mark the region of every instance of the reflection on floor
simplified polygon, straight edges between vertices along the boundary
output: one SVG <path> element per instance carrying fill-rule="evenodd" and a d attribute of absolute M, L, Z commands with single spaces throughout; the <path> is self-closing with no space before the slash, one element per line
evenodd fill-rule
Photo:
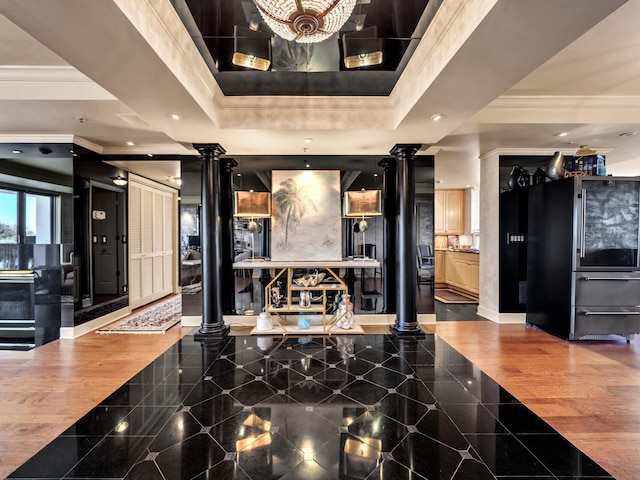
<path fill-rule="evenodd" d="M 259 337 L 231 336 L 219 342 L 199 342 L 187 335 L 12 474 L 10 478 L 245 479 L 416 479 L 613 478 L 441 339 L 430 334 L 423 339 L 398 339 L 390 335 L 366 335 L 347 337 Z"/>

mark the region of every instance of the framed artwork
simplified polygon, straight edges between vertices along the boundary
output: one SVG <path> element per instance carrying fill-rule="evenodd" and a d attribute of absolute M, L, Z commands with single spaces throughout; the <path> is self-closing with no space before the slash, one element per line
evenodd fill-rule
<path fill-rule="evenodd" d="M 271 259 L 275 261 L 302 261 L 306 260 L 325 261 L 342 260 L 340 177 L 340 172 L 331 170 L 318 170 L 314 171 L 300 170 L 290 171 L 286 170 L 272 171 L 272 212 Z"/>

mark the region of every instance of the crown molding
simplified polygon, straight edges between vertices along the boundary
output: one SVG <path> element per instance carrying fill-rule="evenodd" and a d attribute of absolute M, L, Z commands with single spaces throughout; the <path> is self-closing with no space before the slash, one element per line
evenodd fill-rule
<path fill-rule="evenodd" d="M 522 96 L 507 95 L 497 98 L 480 111 L 470 118 L 470 122 L 475 123 L 549 123 L 588 124 L 593 123 L 593 119 L 598 118 L 599 123 L 636 123 L 640 112 L 640 96 L 551 96 L 547 95 L 537 96 L 528 95 Z"/>
<path fill-rule="evenodd" d="M 36 66 L 0 65 L 0 100 L 93 100 L 114 101 L 118 99 L 73 67 L 69 66 Z"/>
<path fill-rule="evenodd" d="M 74 136 L 71 134 L 0 134 L 0 143 L 74 143 Z"/>

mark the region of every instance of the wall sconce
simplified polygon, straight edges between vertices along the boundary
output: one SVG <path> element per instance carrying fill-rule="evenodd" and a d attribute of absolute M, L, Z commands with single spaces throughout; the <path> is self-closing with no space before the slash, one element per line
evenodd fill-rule
<path fill-rule="evenodd" d="M 232 59 L 232 63 L 237 66 L 263 71 L 269 70 L 271 63 L 271 39 L 269 35 L 238 26 L 234 26 L 234 53 Z"/>
<path fill-rule="evenodd" d="M 123 186 L 127 185 L 128 181 L 122 174 L 118 174 L 118 176 L 112 178 L 113 183 L 118 186 Z"/>
<path fill-rule="evenodd" d="M 377 35 L 377 27 L 374 26 L 353 32 L 345 33 L 342 38 L 343 42 L 344 58 L 344 64 L 347 69 L 378 65 L 383 63 L 382 40 Z"/>
<path fill-rule="evenodd" d="M 381 215 L 381 191 L 377 190 L 368 190 L 362 189 L 359 191 L 347 191 L 344 195 L 344 216 L 350 218 L 363 217 L 358 223 L 356 233 L 361 232 L 363 236 L 362 239 L 362 258 L 366 260 L 365 247 L 365 232 L 368 228 L 368 224 L 364 217 L 377 216 Z"/>
<path fill-rule="evenodd" d="M 250 218 L 248 229 L 251 235 L 251 260 L 255 261 L 254 235 L 258 230 L 258 225 L 254 219 L 257 218 L 267 218 L 271 217 L 271 193 L 267 192 L 257 192 L 251 191 L 235 191 L 234 217 L 243 218 Z"/>

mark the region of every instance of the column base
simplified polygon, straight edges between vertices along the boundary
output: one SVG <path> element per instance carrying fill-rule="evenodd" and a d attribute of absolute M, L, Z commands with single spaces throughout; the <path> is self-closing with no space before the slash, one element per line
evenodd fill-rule
<path fill-rule="evenodd" d="M 407 337 L 422 338 L 426 338 L 426 334 L 419 328 L 412 330 L 400 330 L 395 326 L 391 326 L 390 330 L 392 334 L 398 337 Z"/>
<path fill-rule="evenodd" d="M 221 339 L 226 337 L 230 331 L 230 327 L 226 325 L 222 325 L 221 327 L 208 329 L 199 329 L 197 333 L 193 336 L 196 341 L 208 340 Z"/>

